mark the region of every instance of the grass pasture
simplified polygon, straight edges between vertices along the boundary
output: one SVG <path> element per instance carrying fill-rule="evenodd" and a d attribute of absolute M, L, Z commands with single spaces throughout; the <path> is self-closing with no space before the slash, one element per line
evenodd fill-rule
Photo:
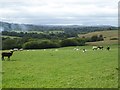
<path fill-rule="evenodd" d="M 2 62 L 3 70 L 3 85 L 2 83 L 3 88 L 117 88 L 118 86 L 118 72 L 116 69 L 118 66 L 118 52 L 117 45 L 112 45 L 110 51 L 104 50 L 102 50 L 92 51 L 91 46 L 76 47 L 80 49 L 86 48 L 88 51 L 84 53 L 80 50 L 77 51 L 72 49 L 76 48 L 74 47 L 59 48 L 58 50 L 54 49 L 40 50 L 32 50 L 16 51 L 11 58 L 11 61 L 4 61 Z"/>

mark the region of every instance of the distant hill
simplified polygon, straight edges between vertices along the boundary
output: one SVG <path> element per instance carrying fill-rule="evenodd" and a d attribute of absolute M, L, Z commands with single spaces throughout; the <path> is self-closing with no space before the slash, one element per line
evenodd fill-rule
<path fill-rule="evenodd" d="M 98 31 L 85 34 L 79 34 L 79 37 L 83 38 L 82 37 L 88 38 L 86 37 L 91 37 L 95 35 L 103 35 L 104 39 L 104 41 L 92 42 L 88 42 L 85 44 L 92 45 L 105 45 L 118 44 L 118 30 L 114 30 L 110 31 Z"/>
<path fill-rule="evenodd" d="M 14 23 L 0 22 L 0 28 L 1 30 L 0 31 L 24 31 L 22 32 L 31 31 L 43 31 L 41 32 L 48 31 L 55 31 L 59 30 L 60 32 L 60 30 L 66 32 L 67 33 L 71 32 L 74 33 L 85 33 L 97 31 L 112 30 L 118 29 L 116 28 L 118 27 L 110 26 L 87 26 L 73 25 L 60 25 L 62 26 L 54 25 L 39 25 L 25 24 L 18 24 Z"/>

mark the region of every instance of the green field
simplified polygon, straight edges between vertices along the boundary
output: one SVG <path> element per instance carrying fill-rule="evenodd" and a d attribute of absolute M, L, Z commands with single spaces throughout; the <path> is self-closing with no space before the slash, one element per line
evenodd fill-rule
<path fill-rule="evenodd" d="M 76 47 L 69 47 L 56 49 L 36 50 L 32 50 L 16 51 L 11 58 L 11 61 L 4 61 L 2 62 L 3 70 L 2 72 L 3 76 L 2 87 L 5 88 L 117 88 L 118 86 L 118 72 L 116 68 L 118 68 L 118 50 L 117 45 L 112 45 L 110 51 L 104 50 L 99 50 L 95 51 L 91 50 L 92 46 L 86 46 L 78 47 L 80 50 L 77 51 L 72 49 L 76 48 Z M 83 47 L 87 49 L 87 52 L 83 53 L 82 51 Z"/>

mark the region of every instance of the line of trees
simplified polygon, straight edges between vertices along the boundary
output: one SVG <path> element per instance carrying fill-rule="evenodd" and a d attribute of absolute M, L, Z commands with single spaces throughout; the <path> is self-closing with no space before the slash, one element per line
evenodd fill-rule
<path fill-rule="evenodd" d="M 96 34 L 95 36 L 93 36 L 90 38 L 84 38 L 86 37 L 82 38 L 73 38 L 67 39 L 69 38 L 65 39 L 46 39 L 32 38 L 28 37 L 18 38 L 11 38 L 7 37 L 7 38 L 2 37 L 2 49 L 5 50 L 10 49 L 17 48 L 21 49 L 19 48 L 30 49 L 40 49 L 55 48 L 63 47 L 72 46 L 84 46 L 86 42 L 91 42 L 100 41 L 104 40 L 102 35 L 97 36 Z"/>
<path fill-rule="evenodd" d="M 56 48 L 70 46 L 74 46 L 85 45 L 85 40 L 81 39 L 76 39 L 78 38 L 73 39 L 69 39 L 59 40 L 47 40 L 49 39 L 42 40 L 36 39 L 26 38 L 28 39 L 24 38 L 3 38 L 2 44 L 2 48 L 3 50 L 17 48 L 21 49 L 19 48 L 30 49 L 43 49 L 52 48 Z"/>
<path fill-rule="evenodd" d="M 2 35 L 9 36 L 23 37 L 27 37 L 41 39 L 63 39 L 73 37 L 77 37 L 77 33 L 71 33 L 73 32 L 69 33 L 63 33 L 65 32 L 61 33 L 46 33 L 42 32 L 44 33 L 30 32 L 32 33 L 24 32 L 16 32 L 12 31 L 14 32 L 2 31 Z"/>

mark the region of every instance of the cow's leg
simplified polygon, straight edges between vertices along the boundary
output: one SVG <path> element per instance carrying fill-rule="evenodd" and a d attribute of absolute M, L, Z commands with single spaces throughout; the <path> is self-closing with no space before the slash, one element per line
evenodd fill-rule
<path fill-rule="evenodd" d="M 8 60 L 10 61 L 10 56 L 8 56 Z"/>
<path fill-rule="evenodd" d="M 4 56 L 2 56 L 2 61 L 4 61 Z"/>

